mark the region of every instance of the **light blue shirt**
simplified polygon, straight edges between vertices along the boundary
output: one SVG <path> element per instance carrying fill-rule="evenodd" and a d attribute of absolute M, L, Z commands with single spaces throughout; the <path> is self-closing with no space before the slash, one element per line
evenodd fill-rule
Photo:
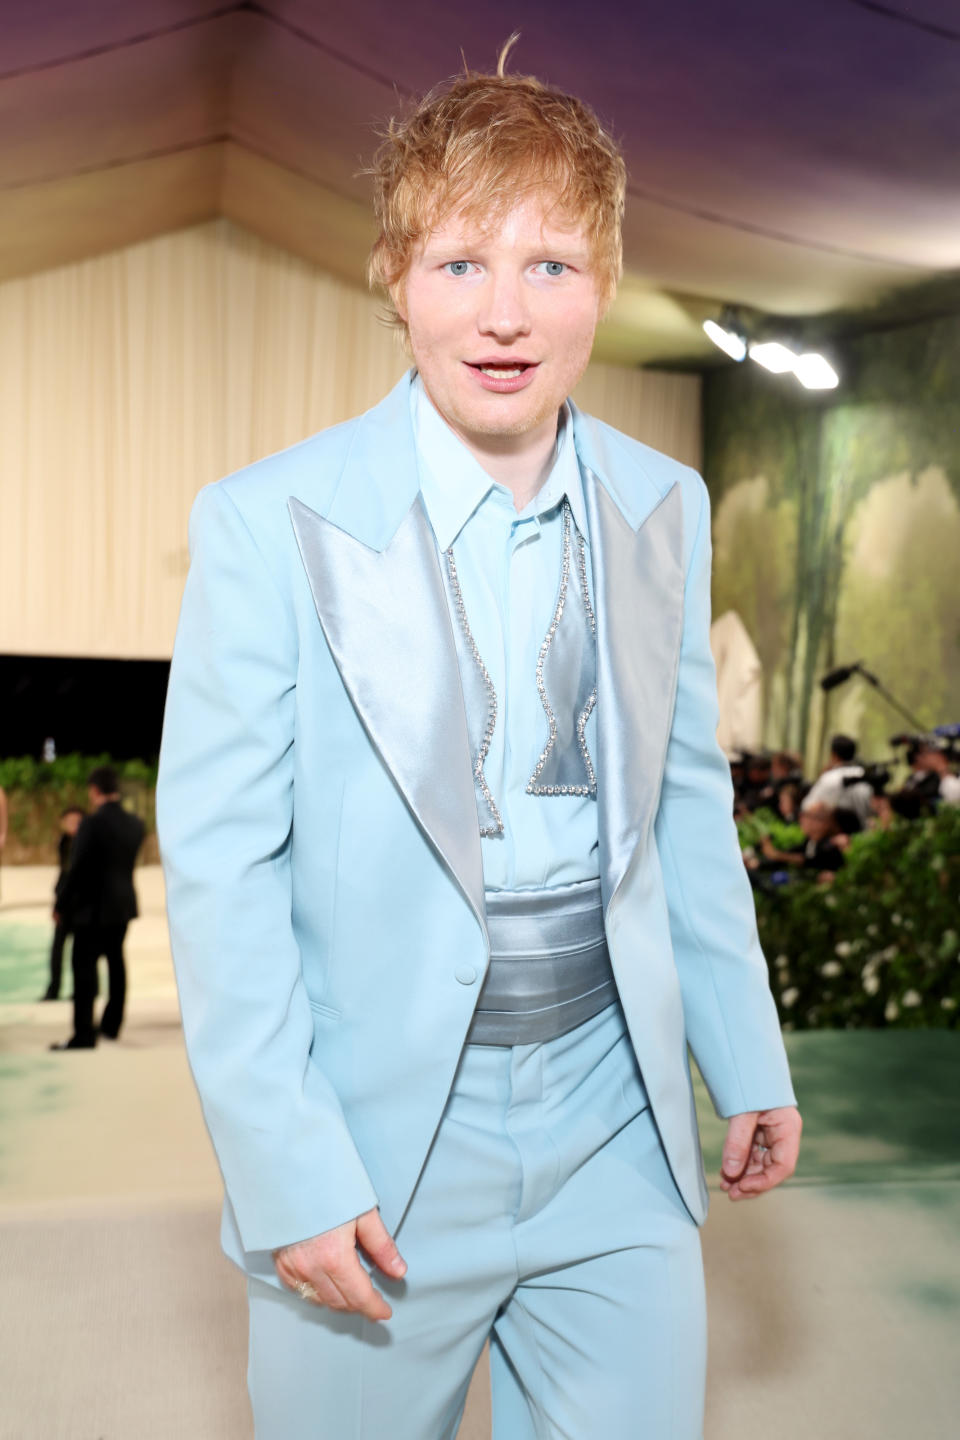
<path fill-rule="evenodd" d="M 525 790 L 548 739 L 549 727 L 536 684 L 537 657 L 556 608 L 562 557 L 562 501 L 566 495 L 577 527 L 589 544 L 581 476 L 567 407 L 561 413 L 556 458 L 547 480 L 533 500 L 518 514 L 510 489 L 494 481 L 436 411 L 417 376 L 410 390 L 422 496 L 441 556 L 451 545 L 470 628 L 496 692 L 499 712 L 483 771 L 503 821 L 503 834 L 481 838 L 485 887 L 514 890 L 548 887 L 599 877 L 597 804 L 594 797 L 528 795 Z M 584 730 L 587 747 L 596 765 L 596 709 Z"/>

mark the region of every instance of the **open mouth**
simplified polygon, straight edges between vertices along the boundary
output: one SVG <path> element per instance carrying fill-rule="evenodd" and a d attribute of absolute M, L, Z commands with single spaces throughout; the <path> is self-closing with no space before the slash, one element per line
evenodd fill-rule
<path fill-rule="evenodd" d="M 530 362 L 520 359 L 490 359 L 476 362 L 466 362 L 473 368 L 494 379 L 510 379 L 515 378 L 528 370 L 536 368 L 536 362 Z"/>

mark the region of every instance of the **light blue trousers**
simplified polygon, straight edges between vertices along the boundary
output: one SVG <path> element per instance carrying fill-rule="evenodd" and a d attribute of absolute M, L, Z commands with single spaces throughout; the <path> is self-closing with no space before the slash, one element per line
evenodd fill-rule
<path fill-rule="evenodd" d="M 396 1240 L 409 1270 L 399 1284 L 373 1275 L 393 1307 L 393 1319 L 380 1324 L 318 1308 L 259 1280 L 250 1279 L 250 1391 L 258 1440 L 453 1440 L 459 1423 L 471 1374 L 485 1342 L 490 1340 L 494 1440 L 701 1440 L 706 1345 L 703 1276 L 698 1232 L 676 1189 L 663 1152 L 618 1004 L 566 1035 L 544 1044 L 513 1047 L 466 1046 L 441 1125 Z"/>

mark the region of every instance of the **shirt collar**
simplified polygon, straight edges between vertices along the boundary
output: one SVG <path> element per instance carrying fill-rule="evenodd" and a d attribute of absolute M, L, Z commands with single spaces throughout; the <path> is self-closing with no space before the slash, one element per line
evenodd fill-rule
<path fill-rule="evenodd" d="M 410 387 L 411 405 L 423 501 L 440 548 L 446 550 L 492 490 L 507 499 L 512 512 L 513 502 L 508 489 L 494 481 L 439 414 L 427 395 L 420 378 L 417 374 Z M 578 530 L 587 540 L 588 534 L 581 476 L 574 442 L 572 419 L 568 406 L 565 402 L 560 414 L 555 460 L 547 479 L 537 494 L 515 519 L 528 519 L 545 513 L 567 497 Z"/>

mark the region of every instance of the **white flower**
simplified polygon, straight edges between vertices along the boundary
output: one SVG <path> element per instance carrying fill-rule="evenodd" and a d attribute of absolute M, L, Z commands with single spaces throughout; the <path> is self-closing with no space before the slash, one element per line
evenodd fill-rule
<path fill-rule="evenodd" d="M 781 1004 L 786 1008 L 791 1007 L 796 1001 L 799 995 L 799 990 L 793 986 L 783 991 L 781 998 Z"/>
<path fill-rule="evenodd" d="M 896 1001 L 891 999 L 887 1002 L 884 1013 L 885 1020 L 892 1021 L 898 1018 L 900 1011 L 899 1006 Z"/>
<path fill-rule="evenodd" d="M 826 977 L 830 978 L 842 975 L 843 971 L 842 965 L 836 961 L 827 961 L 821 967 L 821 974 Z"/>
<path fill-rule="evenodd" d="M 875 936 L 878 932 L 878 927 L 874 922 L 866 927 L 866 934 L 870 936 Z"/>
<path fill-rule="evenodd" d="M 902 922 L 902 916 L 898 913 L 893 913 L 891 916 L 891 923 L 895 926 L 899 926 Z"/>
<path fill-rule="evenodd" d="M 957 1002 L 955 998 L 948 996 L 942 998 L 940 1003 L 942 1008 L 946 1010 L 954 1010 L 957 1006 Z"/>
<path fill-rule="evenodd" d="M 775 959 L 774 964 L 779 969 L 785 969 L 789 963 L 789 957 L 784 954 L 780 954 Z"/>
<path fill-rule="evenodd" d="M 848 941 L 840 941 L 835 947 L 835 953 L 842 958 L 848 957 L 853 951 L 854 947 L 852 943 Z M 839 973 L 839 969 L 838 971 L 834 973 Z"/>
<path fill-rule="evenodd" d="M 892 945 L 879 953 L 879 959 L 886 961 L 889 961 L 895 958 L 899 954 L 898 946 Z"/>
<path fill-rule="evenodd" d="M 836 908 L 837 900 L 835 896 L 829 893 L 825 898 L 824 903 L 829 908 Z"/>
<path fill-rule="evenodd" d="M 863 978 L 863 989 L 869 995 L 875 995 L 878 991 L 880 987 L 880 982 L 875 973 L 871 972 L 869 974 L 865 974 Z"/>
<path fill-rule="evenodd" d="M 902 997 L 902 1003 L 905 1008 L 916 1008 L 922 1004 L 922 996 L 916 989 L 909 989 Z"/>

